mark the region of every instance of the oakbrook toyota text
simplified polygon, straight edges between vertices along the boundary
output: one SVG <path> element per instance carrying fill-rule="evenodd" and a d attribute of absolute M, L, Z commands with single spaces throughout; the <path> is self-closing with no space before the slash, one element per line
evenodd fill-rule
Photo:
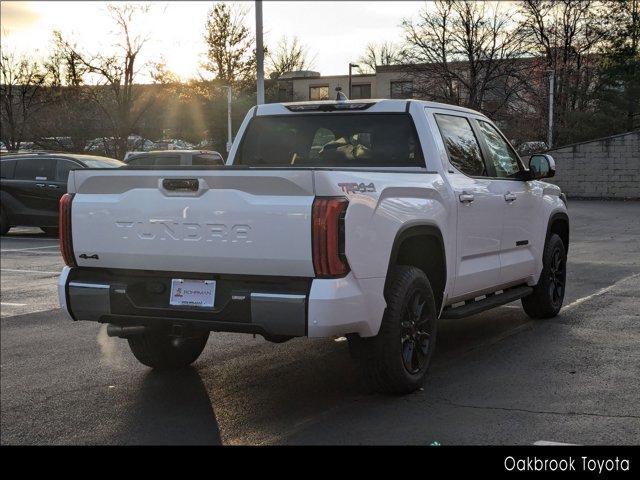
<path fill-rule="evenodd" d="M 622 471 L 626 472 L 630 470 L 630 460 L 625 458 L 590 458 L 585 456 L 560 458 L 556 459 L 531 457 L 517 458 L 509 456 L 504 459 L 504 467 L 506 471 L 548 472 L 563 471 L 573 471 L 592 472 L 600 474 L 610 472 L 615 472 Z"/>
<path fill-rule="evenodd" d="M 407 393 L 422 387 L 436 341 L 438 318 L 458 319 L 520 299 L 526 313 L 537 320 L 557 315 L 564 299 L 569 232 L 566 200 L 558 187 L 542 180 L 555 174 L 555 163 L 549 155 L 533 155 L 525 164 L 492 121 L 478 112 L 455 106 L 412 100 L 335 101 L 257 105 L 243 120 L 225 166 L 185 166 L 165 169 L 130 166 L 107 170 L 82 169 L 69 172 L 68 193 L 60 201 L 60 238 L 65 267 L 59 281 L 59 302 L 73 319 L 108 323 L 108 335 L 126 338 L 135 357 L 154 369 L 187 366 L 199 357 L 211 332 L 237 332 L 261 335 L 271 342 L 283 342 L 295 337 L 345 337 L 366 383 L 374 390 Z"/>

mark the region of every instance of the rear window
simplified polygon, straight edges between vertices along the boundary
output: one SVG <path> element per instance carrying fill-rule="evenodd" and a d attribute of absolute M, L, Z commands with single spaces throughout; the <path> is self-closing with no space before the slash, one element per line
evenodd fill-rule
<path fill-rule="evenodd" d="M 171 166 L 179 166 L 181 162 L 180 156 L 174 155 L 160 155 L 152 156 L 146 155 L 148 156 L 141 156 L 132 158 L 128 161 L 128 165 L 133 166 L 154 166 L 158 167 Z"/>
<path fill-rule="evenodd" d="M 155 166 L 163 167 L 164 166 L 176 166 L 181 165 L 181 161 L 180 156 L 159 156 L 154 159 Z"/>
<path fill-rule="evenodd" d="M 217 154 L 200 154 L 192 156 L 192 165 L 196 166 L 211 165 L 223 165 L 224 163 L 223 159 L 222 159 L 221 155 Z"/>
<path fill-rule="evenodd" d="M 146 156 L 142 156 L 138 157 L 135 157 L 128 160 L 127 164 L 131 166 L 152 166 L 155 164 L 154 161 L 155 160 L 150 157 Z"/>
<path fill-rule="evenodd" d="M 325 114 L 285 115 L 256 117 L 252 119 L 243 138 L 235 164 L 252 166 L 305 167 L 424 167 L 425 164 L 412 120 L 408 114 L 362 114 Z"/>
<path fill-rule="evenodd" d="M 118 160 L 114 159 L 104 158 L 106 159 L 81 159 L 88 168 L 118 168 L 123 166 L 123 163 Z"/>

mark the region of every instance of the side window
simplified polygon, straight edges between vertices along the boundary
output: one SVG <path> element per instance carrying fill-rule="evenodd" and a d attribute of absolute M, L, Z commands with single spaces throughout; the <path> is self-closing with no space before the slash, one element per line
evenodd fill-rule
<path fill-rule="evenodd" d="M 435 117 L 446 147 L 448 154 L 450 163 L 463 173 L 470 176 L 486 176 L 487 174 L 479 145 L 468 119 L 464 117 L 441 114 L 436 114 Z"/>
<path fill-rule="evenodd" d="M 23 180 L 50 180 L 54 178 L 56 160 L 48 158 L 30 158 L 28 159 L 22 159 L 18 160 L 15 171 L 15 178 Z"/>
<path fill-rule="evenodd" d="M 494 167 L 496 177 L 504 178 L 511 177 L 520 171 L 520 165 L 516 154 L 500 134 L 494 126 L 484 121 L 477 122 L 489 152 L 490 160 Z"/>
<path fill-rule="evenodd" d="M 14 177 L 15 168 L 17 161 L 15 160 L 6 160 L 0 162 L 0 177 L 7 179 L 13 179 Z"/>
<path fill-rule="evenodd" d="M 55 179 L 62 182 L 67 182 L 70 171 L 81 168 L 77 163 L 66 160 L 57 160 L 56 172 Z"/>

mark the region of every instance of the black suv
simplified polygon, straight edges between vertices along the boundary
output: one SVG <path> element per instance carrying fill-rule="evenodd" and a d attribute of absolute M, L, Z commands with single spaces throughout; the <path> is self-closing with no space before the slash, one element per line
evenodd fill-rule
<path fill-rule="evenodd" d="M 37 226 L 49 234 L 56 234 L 58 226 L 58 204 L 61 197 L 66 192 L 68 175 L 70 170 L 89 168 L 117 168 L 126 164 L 118 160 L 110 158 L 90 155 L 69 154 L 35 153 L 33 154 L 13 154 L 3 155 L 0 159 L 0 234 L 5 235 L 12 226 Z"/>

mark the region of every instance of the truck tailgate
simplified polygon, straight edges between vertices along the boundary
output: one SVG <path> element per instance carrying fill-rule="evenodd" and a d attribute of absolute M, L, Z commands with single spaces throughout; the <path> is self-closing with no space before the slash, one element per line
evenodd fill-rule
<path fill-rule="evenodd" d="M 311 246 L 311 210 L 314 197 L 313 172 L 301 170 L 76 170 L 69 178 L 69 193 L 75 193 L 72 206 L 72 237 L 75 256 L 78 266 L 181 272 L 204 272 L 234 274 L 312 277 L 314 273 Z"/>

